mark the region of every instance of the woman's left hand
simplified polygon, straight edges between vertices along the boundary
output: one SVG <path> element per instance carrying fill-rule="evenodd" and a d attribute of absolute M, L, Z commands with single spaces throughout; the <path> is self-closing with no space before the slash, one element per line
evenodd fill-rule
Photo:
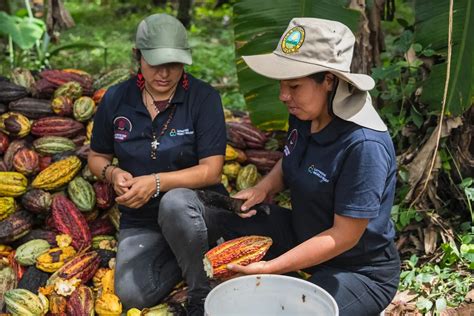
<path fill-rule="evenodd" d="M 229 270 L 243 274 L 249 275 L 252 274 L 265 274 L 272 273 L 268 271 L 268 266 L 266 261 L 260 261 L 258 262 L 252 263 L 246 266 L 239 265 L 235 264 L 228 264 L 227 267 Z"/>
<path fill-rule="evenodd" d="M 123 185 L 126 187 L 130 187 L 128 191 L 115 199 L 117 203 L 125 206 L 131 208 L 138 208 L 144 205 L 151 197 L 156 191 L 156 184 L 154 175 L 146 175 L 144 176 L 135 177 L 126 181 Z"/>

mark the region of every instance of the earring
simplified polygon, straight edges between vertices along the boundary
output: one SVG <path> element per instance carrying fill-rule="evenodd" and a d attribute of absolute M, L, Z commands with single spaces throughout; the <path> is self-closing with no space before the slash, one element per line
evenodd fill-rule
<path fill-rule="evenodd" d="M 142 72 L 141 74 L 141 70 L 139 67 L 137 74 L 137 79 L 136 83 L 140 90 L 143 91 L 145 85 L 145 81 Z"/>
<path fill-rule="evenodd" d="M 189 81 L 186 73 L 184 71 L 183 76 L 182 83 L 182 87 L 186 90 L 188 90 L 189 86 Z"/>

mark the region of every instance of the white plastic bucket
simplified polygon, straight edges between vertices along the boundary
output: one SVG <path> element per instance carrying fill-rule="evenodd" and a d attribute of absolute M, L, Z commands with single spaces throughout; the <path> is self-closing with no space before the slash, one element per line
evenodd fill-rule
<path fill-rule="evenodd" d="M 246 316 L 283 315 L 339 316 L 338 307 L 333 297 L 320 287 L 312 283 L 296 278 L 280 275 L 250 275 L 235 278 L 224 282 L 215 287 L 207 296 L 204 307 L 206 316 L 215 316 L 244 315 Z"/>

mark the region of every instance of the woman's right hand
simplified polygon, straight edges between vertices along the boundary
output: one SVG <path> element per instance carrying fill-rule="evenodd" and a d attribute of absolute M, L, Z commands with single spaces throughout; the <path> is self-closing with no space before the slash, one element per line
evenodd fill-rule
<path fill-rule="evenodd" d="M 125 193 L 129 190 L 129 187 L 128 187 L 123 184 L 127 181 L 132 179 L 133 177 L 130 173 L 121 169 L 117 167 L 111 172 L 111 182 L 115 191 L 118 196 L 120 196 Z"/>
<path fill-rule="evenodd" d="M 267 195 L 267 191 L 260 187 L 256 186 L 240 191 L 233 196 L 233 198 L 241 199 L 246 200 L 241 208 L 242 213 L 237 214 L 241 217 L 244 218 L 250 217 L 256 214 L 256 210 L 253 210 L 250 208 L 257 204 L 262 202 L 266 199 Z"/>

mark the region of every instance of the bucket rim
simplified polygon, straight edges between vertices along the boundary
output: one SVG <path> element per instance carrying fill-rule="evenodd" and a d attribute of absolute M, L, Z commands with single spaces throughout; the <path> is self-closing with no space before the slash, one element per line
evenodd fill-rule
<path fill-rule="evenodd" d="M 236 277 L 225 281 L 221 283 L 215 287 L 210 291 L 206 297 L 204 304 L 204 310 L 208 309 L 209 302 L 208 298 L 214 293 L 218 291 L 222 287 L 227 286 L 231 286 L 232 284 L 237 282 L 243 279 L 256 279 L 260 278 L 275 279 L 281 279 L 290 280 L 304 285 L 313 287 L 322 293 L 328 298 L 335 309 L 336 315 L 339 315 L 339 310 L 338 305 L 333 296 L 326 291 L 326 290 L 319 286 L 311 282 L 295 277 L 283 275 L 271 274 L 255 274 L 253 275 L 245 275 Z"/>

